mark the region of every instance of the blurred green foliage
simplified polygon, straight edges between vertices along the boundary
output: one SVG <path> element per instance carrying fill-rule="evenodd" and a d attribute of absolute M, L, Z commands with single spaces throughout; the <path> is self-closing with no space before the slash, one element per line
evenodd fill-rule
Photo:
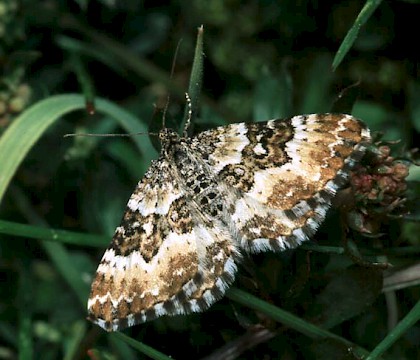
<path fill-rule="evenodd" d="M 383 345 L 385 359 L 414 359 L 419 356 L 420 326 L 413 323 L 419 318 L 420 278 L 408 271 L 417 267 L 420 251 L 419 167 L 411 166 L 407 205 L 412 213 L 402 218 L 387 219 L 380 227 L 381 237 L 367 238 L 344 228 L 337 213 L 333 210 L 311 244 L 280 254 L 260 254 L 248 259 L 241 268 L 235 286 L 353 344 L 347 345 L 335 338 L 313 339 L 291 323 L 287 327 L 271 319 L 269 307 L 247 307 L 234 291 L 204 313 L 157 320 L 125 331 L 131 338 L 143 342 L 127 345 L 125 336 L 108 335 L 85 320 L 87 294 L 97 263 L 121 216 L 130 193 L 157 153 L 145 135 L 133 139 L 109 138 L 62 138 L 65 133 L 98 133 L 156 131 L 162 125 L 161 111 L 171 94 L 166 125 L 176 128 L 182 123 L 198 27 L 204 25 L 204 75 L 195 132 L 236 121 L 260 121 L 302 113 L 337 111 L 350 113 L 364 120 L 373 131 L 383 131 L 385 140 L 402 140 L 391 146 L 397 158 L 420 143 L 420 85 L 416 38 L 420 3 L 416 1 L 344 1 L 328 2 L 317 0 L 139 1 L 131 0 L 61 1 L 5 0 L 0 3 L 0 134 L 5 134 L 18 120 L 21 133 L 9 152 L 17 162 L 6 175 L 5 164 L 0 163 L 0 177 L 14 177 L 0 206 L 0 231 L 0 358 L 5 359 L 133 359 L 162 356 L 159 352 L 175 358 L 221 358 L 229 352 L 242 359 L 357 359 L 359 346 L 372 351 L 403 317 L 407 316 L 396 340 Z M 81 97 L 72 98 L 74 111 L 61 119 L 41 110 L 32 121 L 25 108 L 64 93 L 81 93 L 86 101 L 86 111 Z M 394 265 L 393 272 L 354 264 L 354 256 L 344 255 L 343 234 L 353 240 L 365 262 L 388 262 Z M 104 235 L 93 246 L 81 233 Z M 177 43 L 181 42 L 172 79 L 169 74 Z M 41 227 L 70 231 L 46 234 L 43 241 Z M 34 225 L 22 229 L 12 222 Z M 117 108 L 132 112 L 137 121 Z M 384 293 L 383 274 L 389 281 Z M 29 138 L 23 148 L 18 141 Z M 367 17 L 359 15 L 367 8 Z M 355 36 L 346 36 L 352 28 Z"/>

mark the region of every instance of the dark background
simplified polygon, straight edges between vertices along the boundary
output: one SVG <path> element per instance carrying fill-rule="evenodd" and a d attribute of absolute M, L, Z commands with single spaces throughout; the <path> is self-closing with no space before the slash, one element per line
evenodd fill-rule
<path fill-rule="evenodd" d="M 161 127 L 161 112 L 168 95 L 165 83 L 175 84 L 180 91 L 171 91 L 167 120 L 170 126 L 179 126 L 184 112 L 185 100 L 182 93 L 187 91 L 198 26 L 204 25 L 204 81 L 200 112 L 195 124 L 196 131 L 231 122 L 264 120 L 303 113 L 348 112 L 364 120 L 373 131 L 384 131 L 386 140 L 402 140 L 392 148 L 397 151 L 418 146 L 420 126 L 418 32 L 419 1 L 383 2 L 364 25 L 351 49 L 337 69 L 332 72 L 332 62 L 339 47 L 364 5 L 363 1 L 122 1 L 10 1 L 4 1 L 6 12 L 0 16 L 1 71 L 0 106 L 5 106 L 0 119 L 1 132 L 27 107 L 52 95 L 67 93 L 86 93 L 79 76 L 91 84 L 96 94 L 130 111 L 151 129 Z M 127 138 L 62 138 L 67 132 L 124 132 L 114 121 L 80 111 L 66 116 L 49 129 L 28 155 L 17 173 L 0 209 L 1 219 L 33 224 L 40 218 L 45 226 L 82 233 L 103 234 L 110 240 L 131 191 L 149 165 Z M 321 326 L 369 350 L 373 349 L 389 331 L 391 313 L 401 319 L 419 300 L 419 285 L 392 292 L 393 305 L 381 292 L 377 269 L 355 265 L 349 257 L 300 249 L 279 254 L 255 255 L 241 267 L 235 286 Z M 22 308 L 22 288 L 30 298 L 30 324 L 34 357 L 42 359 L 71 358 L 139 358 L 143 356 L 84 320 L 87 313 L 41 243 L 33 239 L 0 235 L 0 338 L 6 359 L 15 359 L 21 344 L 19 325 Z M 225 346 L 237 349 L 238 359 L 323 359 L 354 358 L 351 351 L 331 342 L 314 341 L 224 297 L 205 313 L 157 320 L 125 331 L 132 337 L 176 359 L 206 357 Z M 419 244 L 418 223 L 399 220 L 387 220 L 380 230 L 386 234 L 378 239 L 366 239 L 357 233 L 348 235 L 363 249 L 406 247 L 418 248 L 416 253 L 402 257 L 391 251 L 386 259 L 399 269 L 415 263 Z M 65 245 L 75 270 L 88 287 L 105 246 L 101 248 Z M 417 357 L 420 329 L 415 325 L 386 354 L 389 359 L 413 359 Z M 340 247 L 342 230 L 337 212 L 332 211 L 312 243 Z M 330 320 L 329 315 L 339 302 L 351 299 L 342 321 Z M 262 329 L 268 329 L 271 335 L 262 342 L 254 340 Z M 179 49 L 172 78 L 170 72 L 178 42 Z M 81 66 L 89 76 L 79 75 Z"/>

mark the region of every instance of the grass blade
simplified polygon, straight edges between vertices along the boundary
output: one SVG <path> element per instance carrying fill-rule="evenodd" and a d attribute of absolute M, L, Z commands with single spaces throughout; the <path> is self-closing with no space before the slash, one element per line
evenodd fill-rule
<path fill-rule="evenodd" d="M 353 25 L 346 35 L 337 52 L 333 61 L 332 67 L 334 71 L 342 61 L 347 53 L 350 49 L 355 41 L 359 33 L 360 29 L 366 22 L 370 17 L 379 5 L 381 4 L 382 0 L 367 0 L 364 6 L 360 12 Z"/>
<path fill-rule="evenodd" d="M 411 310 L 397 325 L 375 348 L 367 357 L 366 360 L 376 360 L 389 348 L 403 335 L 418 321 L 420 320 L 420 300 Z"/>
<path fill-rule="evenodd" d="M 89 290 L 88 285 L 83 280 L 79 270 L 74 267 L 74 262 L 72 256 L 62 244 L 45 241 L 41 241 L 40 244 L 51 260 L 58 272 L 75 293 L 84 309 Z M 46 222 L 33 210 L 32 206 L 24 192 L 14 186 L 12 189 L 12 195 L 17 205 L 17 207 L 28 220 L 30 222 L 42 226 L 47 226 Z"/>
<path fill-rule="evenodd" d="M 76 53 L 72 53 L 70 62 L 73 68 L 78 80 L 85 98 L 85 103 L 94 105 L 95 96 L 95 92 L 93 83 L 87 70 L 80 56 Z"/>
<path fill-rule="evenodd" d="M 69 360 L 76 359 L 80 347 L 84 339 L 87 335 L 87 328 L 86 321 L 79 321 L 73 325 L 67 337 L 67 344 L 65 354 L 63 360 Z"/>
<path fill-rule="evenodd" d="M 236 288 L 231 288 L 227 293 L 227 297 L 234 301 L 235 301 L 253 309 L 261 312 L 273 319 L 309 337 L 319 339 L 325 338 L 334 340 L 346 346 L 351 347 L 355 354 L 362 356 L 366 356 L 369 352 L 359 346 L 343 338 L 292 314 L 264 301 L 250 294 Z"/>
<path fill-rule="evenodd" d="M 195 118 L 196 118 L 199 106 L 199 100 L 201 92 L 203 77 L 203 36 L 204 30 L 202 25 L 198 30 L 195 52 L 194 58 L 189 85 L 188 92 L 189 97 L 191 101 L 191 108 L 192 114 L 191 123 L 189 126 L 188 133 L 191 134 L 193 133 L 194 123 Z M 181 134 L 184 129 L 189 117 L 189 104 L 187 104 L 185 108 L 184 117 L 181 126 Z"/>
<path fill-rule="evenodd" d="M 155 360 L 171 360 L 172 358 L 158 351 L 151 347 L 131 338 L 128 336 L 122 333 L 112 333 L 114 334 L 109 335 L 125 342 L 137 350 Z"/>
<path fill-rule="evenodd" d="M 62 243 L 75 245 L 97 247 L 105 247 L 109 242 L 109 237 L 97 235 L 78 233 L 69 231 L 46 228 L 2 220 L 0 220 L 0 233 L 17 236 Z M 7 241 L 6 237 L 4 241 Z"/>
<path fill-rule="evenodd" d="M 13 122 L 9 128 L 5 131 L 0 140 L 0 162 L 2 170 L 0 176 L 0 203 L 11 180 L 26 155 L 36 142 L 54 122 L 64 115 L 72 111 L 84 109 L 85 105 L 84 97 L 76 94 L 65 94 L 51 97 L 41 101 L 30 107 L 17 118 Z M 135 117 L 123 109 L 104 99 L 96 99 L 95 103 L 97 111 L 107 114 L 116 119 L 124 129 L 131 133 L 138 132 L 147 132 L 146 126 Z M 132 138 L 136 145 L 142 153 L 146 161 L 149 161 L 157 154 L 147 136 L 138 136 Z"/>
<path fill-rule="evenodd" d="M 31 305 L 33 292 L 32 285 L 32 281 L 29 262 L 24 259 L 20 265 L 20 277 L 18 294 L 19 302 L 19 338 L 18 342 L 19 352 L 19 359 L 25 360 L 34 358 L 33 357 L 32 322 L 32 307 Z"/>

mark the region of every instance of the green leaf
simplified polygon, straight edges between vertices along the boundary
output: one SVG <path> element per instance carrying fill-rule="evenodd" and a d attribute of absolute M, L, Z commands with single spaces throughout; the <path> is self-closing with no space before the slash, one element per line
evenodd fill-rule
<path fill-rule="evenodd" d="M 32 306 L 31 306 L 33 291 L 32 283 L 33 279 L 31 275 L 29 262 L 24 260 L 20 267 L 20 279 L 18 296 L 19 300 L 19 339 L 18 343 L 19 347 L 19 359 L 25 360 L 33 358 L 32 324 Z"/>
<path fill-rule="evenodd" d="M 75 359 L 78 351 L 87 335 L 87 325 L 86 321 L 81 320 L 73 324 L 66 337 L 66 349 L 65 353 L 64 360 L 68 360 Z"/>
<path fill-rule="evenodd" d="M 45 133 L 50 126 L 62 116 L 72 111 L 84 109 L 85 105 L 83 96 L 74 94 L 52 96 L 35 104 L 22 113 L 3 134 L 0 140 L 0 162 L 2 170 L 0 176 L 0 203 L 11 180 L 26 155 L 39 138 Z M 96 107 L 97 111 L 110 115 L 118 121 L 121 126 L 131 133 L 140 132 L 147 132 L 146 126 L 135 117 L 123 109 L 108 101 L 98 98 L 96 101 Z M 157 154 L 147 136 L 136 136 L 133 140 L 144 156 L 145 161 L 149 161 Z"/>
<path fill-rule="evenodd" d="M 230 288 L 226 294 L 228 298 L 263 313 L 273 319 L 309 337 L 317 339 L 322 339 L 326 338 L 331 340 L 353 348 L 354 352 L 361 356 L 368 353 L 366 350 L 353 343 L 314 324 L 304 320 L 301 318 L 264 301 L 250 294 L 236 288 Z"/>
<path fill-rule="evenodd" d="M 382 0 L 367 0 L 364 6 L 360 12 L 353 25 L 346 35 L 337 52 L 333 61 L 332 67 L 334 71 L 342 61 L 347 53 L 350 49 L 355 41 L 361 28 L 366 22 L 370 17 L 379 5 L 381 4 Z"/>
<path fill-rule="evenodd" d="M 122 333 L 114 333 L 109 335 L 113 337 L 123 341 L 130 345 L 132 347 L 153 359 L 158 360 L 172 360 L 172 358 L 158 351 L 151 347 L 131 338 L 128 336 Z"/>
<path fill-rule="evenodd" d="M 366 358 L 365 360 L 376 360 L 388 349 L 403 335 L 418 321 L 420 320 L 420 300 L 411 310 L 397 325 L 375 348 Z"/>
<path fill-rule="evenodd" d="M 354 360 L 362 358 L 355 355 L 353 349 L 340 343 L 335 342 L 330 339 L 323 339 L 310 344 L 310 349 L 312 356 L 311 358 L 318 360 L 329 360 L 333 359 L 348 360 Z"/>
<path fill-rule="evenodd" d="M 381 293 L 382 287 L 382 271 L 372 268 L 364 268 L 359 266 L 355 266 L 346 269 L 334 277 L 322 292 L 315 298 L 309 313 L 312 314 L 316 322 L 321 324 L 324 328 L 329 329 L 357 315 L 366 310 L 366 307 L 371 305 Z"/>
<path fill-rule="evenodd" d="M 194 121 L 198 111 L 199 105 L 199 100 L 201 93 L 202 84 L 203 78 L 203 56 L 203 36 L 204 30 L 202 25 L 198 30 L 195 52 L 194 58 L 189 85 L 188 93 L 191 103 L 186 105 L 183 121 L 181 125 L 181 131 L 184 131 L 186 125 L 189 120 L 191 121 L 187 130 L 190 135 L 193 131 Z M 191 105 L 191 115 L 189 114 L 190 110 Z M 193 118 L 189 119 L 190 115 Z"/>
<path fill-rule="evenodd" d="M 58 272 L 65 280 L 75 293 L 84 308 L 89 291 L 88 285 L 83 280 L 79 270 L 74 267 L 74 260 L 72 254 L 62 245 L 63 244 L 45 241 L 41 241 L 40 243 L 44 250 L 50 258 Z M 17 207 L 24 216 L 31 222 L 43 226 L 47 225 L 45 222 L 34 210 L 25 193 L 19 189 L 14 188 L 12 194 Z"/>
<path fill-rule="evenodd" d="M 0 220 L 0 233 L 16 236 L 21 236 L 26 238 L 30 238 L 48 241 L 84 246 L 103 247 L 109 243 L 109 238 L 103 236 L 79 233 L 36 226 Z M 2 241 L 8 241 L 5 237 Z"/>
<path fill-rule="evenodd" d="M 90 104 L 93 106 L 95 98 L 95 92 L 93 83 L 91 78 L 80 56 L 76 53 L 72 53 L 71 60 L 71 64 L 76 74 L 77 78 L 82 90 L 85 97 L 85 102 L 87 106 Z"/>

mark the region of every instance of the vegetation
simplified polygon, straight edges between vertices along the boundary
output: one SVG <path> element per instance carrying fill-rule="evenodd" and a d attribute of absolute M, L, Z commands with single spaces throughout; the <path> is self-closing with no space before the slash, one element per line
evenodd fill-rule
<path fill-rule="evenodd" d="M 132 0 L 60 1 L 4 0 L 0 2 L 0 340 L 0 359 L 137 359 L 141 358 L 272 359 L 414 359 L 419 356 L 420 320 L 420 173 L 414 149 L 420 142 L 420 83 L 415 41 L 420 0 L 384 2 L 378 0 L 325 2 L 315 0 L 297 1 L 136 1 Z M 162 110 L 171 94 L 165 125 L 179 129 L 185 118 L 186 90 L 199 114 L 194 119 L 194 132 L 231 122 L 264 120 L 304 113 L 346 112 L 364 120 L 375 133 L 376 143 L 353 181 L 354 204 L 350 209 L 337 205 L 311 242 L 289 252 L 251 256 L 241 267 L 234 286 L 224 298 L 202 314 L 162 318 L 110 335 L 86 321 L 86 304 L 91 280 L 100 258 L 121 218 L 127 199 L 160 148 L 154 136 L 112 137 L 62 137 L 69 133 L 121 133 L 156 132 L 162 125 Z M 196 51 L 197 29 L 203 24 L 204 31 L 197 44 L 204 48 L 204 58 Z M 172 77 L 170 71 L 179 44 Z"/>

